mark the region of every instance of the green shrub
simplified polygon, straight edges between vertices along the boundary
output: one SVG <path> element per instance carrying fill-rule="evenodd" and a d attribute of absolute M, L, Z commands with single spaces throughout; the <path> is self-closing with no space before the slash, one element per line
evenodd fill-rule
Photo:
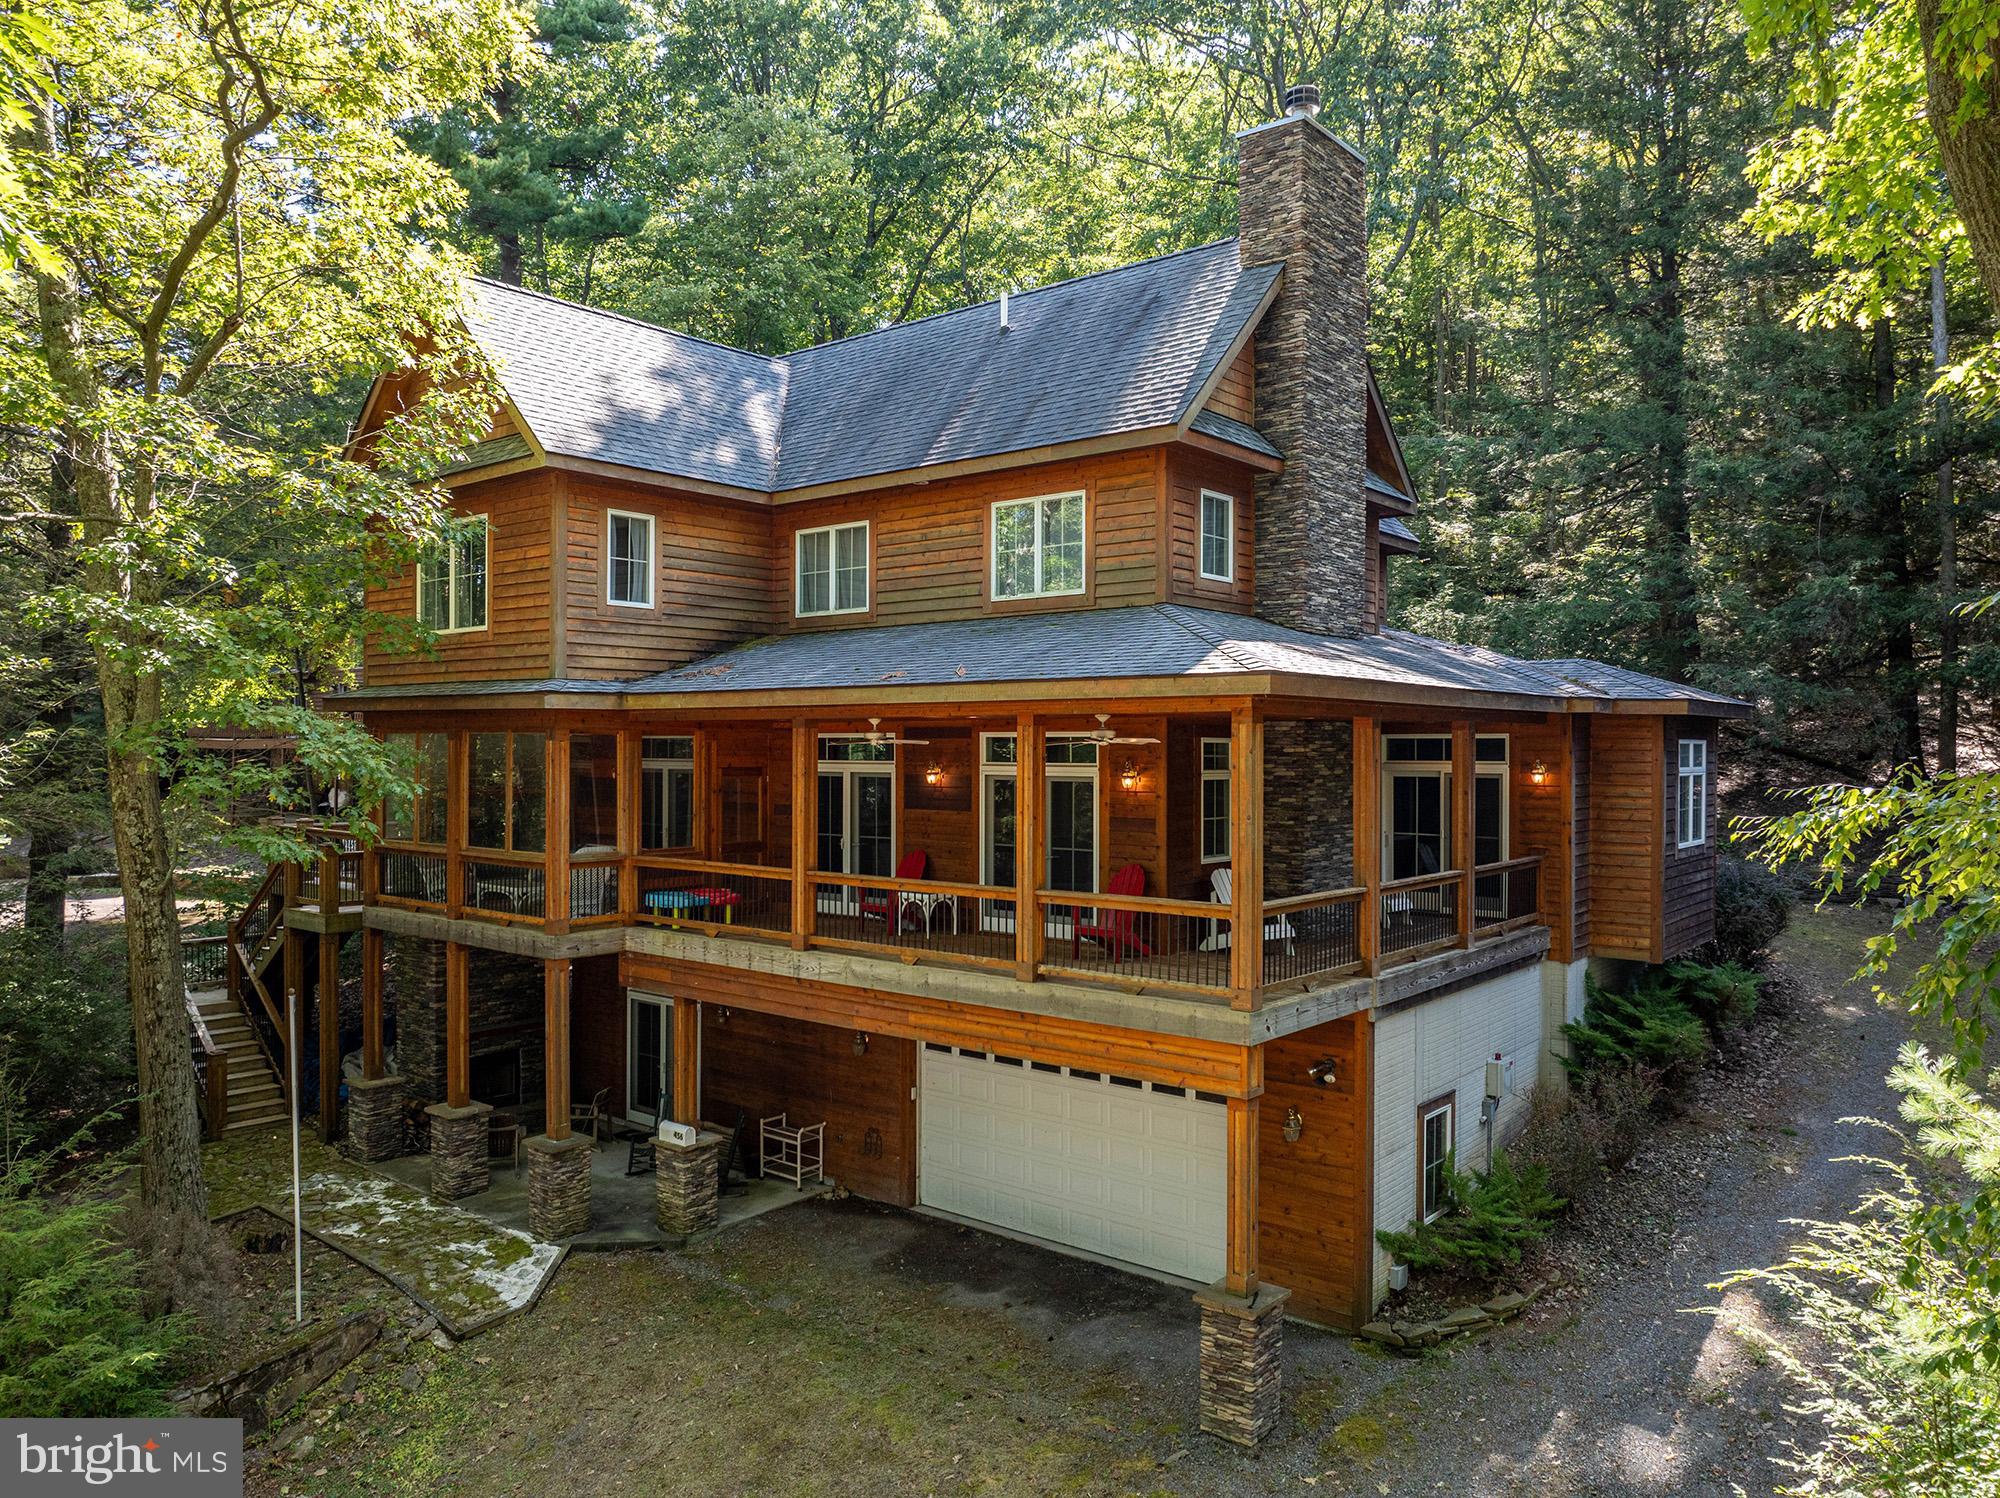
<path fill-rule="evenodd" d="M 1763 865 L 1725 856 L 1718 859 L 1714 919 L 1714 936 L 1704 954 L 1724 963 L 1752 965 L 1787 925 L 1795 901 L 1792 888 Z"/>
<path fill-rule="evenodd" d="M 1506 1152 L 1518 1168 L 1539 1168 L 1551 1192 L 1571 1202 L 1600 1181 L 1606 1169 L 1622 1167 L 1632 1156 L 1651 1128 L 1658 1086 L 1651 1074 L 1637 1067 L 1613 1066 L 1601 1069 L 1563 1089 L 1537 1084 L 1530 1090 L 1526 1120 Z"/>
<path fill-rule="evenodd" d="M 1589 977 L 1586 981 L 1587 1002 L 1583 1019 L 1562 1026 L 1572 1052 L 1563 1062 L 1573 1079 L 1586 1080 L 1599 1070 L 1640 1067 L 1672 1086 L 1701 1065 L 1712 1048 L 1705 1022 L 1669 987 L 1643 979 L 1630 994 L 1618 994 Z"/>
<path fill-rule="evenodd" d="M 37 941 L 16 929 L 0 936 L 0 1066 L 6 1067 L 15 1087 L 13 1123 L 46 1145 L 130 1097 L 133 1084 L 132 1035 L 122 942 L 88 929 L 73 930 L 62 942 Z"/>
<path fill-rule="evenodd" d="M 1519 1261 L 1524 1247 L 1545 1235 L 1550 1221 L 1565 1203 L 1549 1189 L 1546 1172 L 1538 1165 L 1515 1166 L 1503 1150 L 1485 1175 L 1462 1174 L 1447 1166 L 1449 1210 L 1431 1223 L 1413 1223 L 1406 1231 L 1379 1231 L 1378 1240 L 1394 1257 L 1420 1271 L 1442 1270 L 1488 1280 Z"/>
<path fill-rule="evenodd" d="M 1648 976 L 1665 993 L 1677 999 L 1698 1016 L 1715 1036 L 1748 1023 L 1756 1011 L 1762 982 L 1753 970 L 1734 962 L 1711 964 L 1684 960 L 1669 964 L 1666 968 Z"/>

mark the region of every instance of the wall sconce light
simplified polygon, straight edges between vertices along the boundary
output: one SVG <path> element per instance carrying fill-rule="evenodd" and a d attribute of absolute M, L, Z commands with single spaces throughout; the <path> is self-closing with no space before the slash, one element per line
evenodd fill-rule
<path fill-rule="evenodd" d="M 1288 1143 L 1297 1143 L 1301 1137 L 1303 1126 L 1303 1115 L 1295 1105 L 1287 1108 L 1282 1125 L 1283 1138 Z"/>
<path fill-rule="evenodd" d="M 923 776 L 926 786 L 935 787 L 941 784 L 944 778 L 944 771 L 940 763 L 933 762 L 926 769 Z"/>
<path fill-rule="evenodd" d="M 717 1014 L 719 1024 L 726 1024 L 731 1016 L 732 1012 L 731 1008 L 727 1006 L 723 1006 L 718 1009 Z"/>
<path fill-rule="evenodd" d="M 1328 1056 L 1314 1063 L 1307 1071 L 1308 1080 L 1323 1087 L 1334 1085 L 1337 1079 L 1336 1061 Z"/>
<path fill-rule="evenodd" d="M 1551 772 L 1544 761 L 1537 759 L 1532 764 L 1529 771 L 1529 778 L 1532 784 L 1539 787 L 1548 784 Z"/>
<path fill-rule="evenodd" d="M 1124 766 L 1119 775 L 1119 782 L 1122 789 L 1128 792 L 1138 789 L 1140 781 L 1140 773 L 1135 763 L 1128 761 Z"/>
<path fill-rule="evenodd" d="M 853 1039 L 853 1050 L 856 1057 L 866 1055 L 869 1046 L 870 1038 L 868 1034 L 860 1031 L 855 1031 Z"/>

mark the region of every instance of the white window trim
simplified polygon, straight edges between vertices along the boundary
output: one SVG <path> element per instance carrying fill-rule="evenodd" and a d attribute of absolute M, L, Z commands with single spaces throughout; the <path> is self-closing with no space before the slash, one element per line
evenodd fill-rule
<path fill-rule="evenodd" d="M 486 619 L 476 625 L 454 625 L 436 628 L 434 633 L 441 636 L 467 634 L 486 630 L 490 623 L 494 580 L 491 559 L 491 539 L 492 527 L 489 513 L 467 513 L 462 519 L 478 519 L 481 523 L 481 536 L 484 555 L 484 573 L 486 580 Z M 458 548 L 453 543 L 447 553 L 447 570 L 444 584 L 446 596 L 447 614 L 451 613 L 456 595 L 455 583 L 458 566 Z M 423 605 L 424 571 L 421 557 L 416 568 L 413 592 L 417 617 L 420 623 L 425 613 Z"/>
<path fill-rule="evenodd" d="M 1699 847 L 1707 842 L 1706 829 L 1708 794 L 1708 745 L 1706 739 L 1679 739 L 1677 750 L 1676 842 L 1679 849 Z M 1698 763 L 1689 765 L 1687 751 L 1691 746 L 1698 748 Z M 1687 810 L 1691 815 L 1683 816 L 1683 796 L 1687 796 Z M 1691 822 L 1694 836 L 1686 835 Z"/>
<path fill-rule="evenodd" d="M 1205 785 L 1211 780 L 1218 780 L 1227 785 L 1232 779 L 1233 764 L 1219 771 L 1208 769 L 1206 762 L 1206 747 L 1210 744 L 1230 745 L 1230 739 L 1205 737 L 1198 740 L 1197 761 L 1199 786 L 1196 800 L 1197 848 L 1201 850 L 1200 863 L 1205 866 L 1231 863 L 1231 850 L 1218 855 L 1210 855 L 1205 850 Z M 1233 826 L 1228 835 L 1233 841 Z"/>
<path fill-rule="evenodd" d="M 652 609 L 655 605 L 655 576 L 657 569 L 658 532 L 656 518 L 649 514 L 608 508 L 606 514 L 604 563 L 606 601 L 608 606 L 636 609 Z M 612 580 L 614 576 L 614 560 L 611 549 L 612 527 L 617 518 L 644 523 L 647 539 L 644 574 L 646 598 L 642 601 L 621 599 L 612 596 Z"/>
<path fill-rule="evenodd" d="M 1236 500 L 1234 496 L 1218 490 L 1201 489 L 1197 508 L 1197 566 L 1199 575 L 1203 580 L 1234 582 L 1234 565 L 1237 535 Z M 1205 560 L 1207 534 L 1205 528 L 1206 502 L 1210 499 L 1221 500 L 1227 507 L 1228 518 L 1225 553 L 1227 571 L 1220 573 L 1212 573 L 1206 569 Z"/>
<path fill-rule="evenodd" d="M 1418 1122 L 1418 1199 L 1416 1203 L 1418 1219 L 1426 1223 L 1437 1221 L 1449 1211 L 1449 1203 L 1442 1205 L 1433 1211 L 1427 1211 L 1424 1196 L 1430 1163 L 1426 1155 L 1426 1137 L 1430 1120 L 1441 1115 L 1446 1118 L 1447 1159 L 1455 1152 L 1456 1130 L 1456 1107 L 1455 1096 L 1449 1096 L 1420 1111 Z"/>
<path fill-rule="evenodd" d="M 1086 490 L 1073 490 L 994 501 L 990 507 L 987 543 L 989 554 L 989 598 L 996 602 L 1012 602 L 1037 599 L 1081 596 L 1088 591 L 1090 559 L 1090 533 L 1089 500 Z M 1003 594 L 999 590 L 999 562 L 997 538 L 997 518 L 1003 508 L 1032 505 L 1035 519 L 1034 570 L 1038 581 L 1043 577 L 1045 548 L 1043 504 L 1051 500 L 1061 500 L 1076 498 L 1082 507 L 1080 529 L 1082 550 L 1079 581 L 1077 587 L 1054 590 L 1039 588 L 1033 591 Z"/>
<path fill-rule="evenodd" d="M 794 564 L 794 613 L 797 618 L 812 618 L 867 613 L 872 605 L 872 523 L 864 520 L 858 522 L 848 521 L 803 529 L 795 533 Z M 863 575 L 863 600 L 860 605 L 843 608 L 833 606 L 823 609 L 808 609 L 803 606 L 803 545 L 806 537 L 825 534 L 829 537 L 829 605 L 837 598 L 838 587 L 837 532 L 859 527 L 863 535 L 864 562 Z"/>

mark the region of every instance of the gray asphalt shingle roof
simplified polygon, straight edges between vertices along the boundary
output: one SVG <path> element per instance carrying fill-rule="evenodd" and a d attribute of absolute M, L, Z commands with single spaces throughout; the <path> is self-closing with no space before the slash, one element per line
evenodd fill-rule
<path fill-rule="evenodd" d="M 552 453 L 767 493 L 1177 424 L 1253 317 L 1280 273 L 1276 265 L 1243 269 L 1232 239 L 1013 295 L 1006 331 L 990 301 L 770 359 L 482 278 L 476 281 L 470 328 L 499 368 L 499 379 L 538 441 Z M 1277 454 L 1253 429 L 1216 417 L 1228 438 Z"/>
<path fill-rule="evenodd" d="M 1534 663 L 1585 685 L 1606 696 L 1623 699 L 1676 700 L 1741 707 L 1739 700 L 1719 693 L 1586 658 L 1557 658 Z"/>

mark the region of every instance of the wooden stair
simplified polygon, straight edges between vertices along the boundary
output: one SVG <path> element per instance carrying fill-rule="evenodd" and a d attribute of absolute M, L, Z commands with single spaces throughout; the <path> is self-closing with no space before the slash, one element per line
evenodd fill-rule
<path fill-rule="evenodd" d="M 228 1057 L 228 1079 L 225 1133 L 282 1127 L 289 1119 L 280 1083 L 243 1010 L 232 1002 L 225 988 L 190 993 L 191 1030 L 197 1017 L 217 1051 Z"/>

